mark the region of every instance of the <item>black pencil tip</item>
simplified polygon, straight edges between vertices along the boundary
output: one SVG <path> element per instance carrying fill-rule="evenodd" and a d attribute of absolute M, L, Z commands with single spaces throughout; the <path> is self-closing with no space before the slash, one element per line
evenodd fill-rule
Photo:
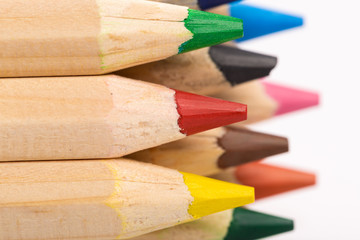
<path fill-rule="evenodd" d="M 217 66 L 225 76 L 227 80 L 231 85 L 235 85 L 259 78 L 264 77 L 269 75 L 272 69 L 276 66 L 277 62 L 277 58 L 273 56 L 265 55 L 257 53 L 247 51 L 232 47 L 226 46 L 219 45 L 210 47 L 209 54 Z"/>

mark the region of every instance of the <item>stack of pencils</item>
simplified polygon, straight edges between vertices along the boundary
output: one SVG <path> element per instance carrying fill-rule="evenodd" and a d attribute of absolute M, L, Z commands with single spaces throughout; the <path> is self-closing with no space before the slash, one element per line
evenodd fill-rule
<path fill-rule="evenodd" d="M 315 175 L 264 164 L 258 160 L 288 151 L 288 138 L 253 131 L 248 124 L 318 104 L 318 94 L 274 84 L 260 79 L 268 76 L 277 63 L 276 57 L 248 51 L 236 47 L 231 40 L 248 39 L 302 25 L 302 18 L 279 13 L 275 22 L 274 12 L 241 3 L 227 4 L 230 0 L 158 0 L 154 1 L 134 0 L 1 0 L 0 5 L 0 113 L 0 240 L 97 239 L 101 240 L 116 239 L 177 239 L 181 240 L 250 239 L 265 237 L 294 229 L 292 220 L 253 211 L 243 207 L 257 199 L 314 184 Z M 256 12 L 271 19 L 254 18 Z M 262 31 L 261 22 L 268 24 L 267 31 Z"/>

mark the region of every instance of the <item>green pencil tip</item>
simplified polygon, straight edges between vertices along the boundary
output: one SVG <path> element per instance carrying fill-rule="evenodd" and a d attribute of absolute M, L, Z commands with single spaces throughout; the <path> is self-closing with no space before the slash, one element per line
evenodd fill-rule
<path fill-rule="evenodd" d="M 290 231 L 294 229 L 294 225 L 292 220 L 274 216 L 241 208 L 236 208 L 233 212 L 233 218 L 228 230 L 227 235 L 224 240 L 246 240 L 262 238 L 285 232 Z"/>
<path fill-rule="evenodd" d="M 205 47 L 215 45 L 232 40 L 243 37 L 243 27 L 242 20 L 237 18 L 196 10 L 188 9 L 188 18 L 184 22 L 187 29 L 193 33 L 193 38 L 182 44 L 179 48 L 179 53 L 183 53 Z"/>

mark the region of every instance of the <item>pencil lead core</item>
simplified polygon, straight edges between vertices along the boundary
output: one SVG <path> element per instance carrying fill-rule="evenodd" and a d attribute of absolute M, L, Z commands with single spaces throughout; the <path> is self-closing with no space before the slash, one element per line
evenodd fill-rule
<path fill-rule="evenodd" d="M 244 26 L 245 36 L 242 38 L 236 40 L 240 42 L 270 34 L 302 26 L 303 24 L 303 18 L 299 16 L 292 15 L 285 13 L 262 8 L 254 6 L 247 4 L 235 2 L 230 4 L 230 16 L 241 18 L 246 23 Z"/>
<path fill-rule="evenodd" d="M 263 77 L 268 76 L 277 63 L 277 59 L 276 57 L 260 54 L 243 50 L 233 47 L 219 45 L 217 46 L 211 46 L 209 51 L 209 55 L 223 74 L 228 82 L 233 86 L 248 81 Z"/>
<path fill-rule="evenodd" d="M 219 146 L 220 146 L 226 151 L 220 157 L 218 161 L 218 166 L 221 168 L 226 168 L 258 160 L 274 155 L 286 152 L 288 151 L 288 142 L 287 138 L 282 137 L 238 128 L 227 128 L 226 132 L 218 141 Z"/>
<path fill-rule="evenodd" d="M 266 93 L 277 102 L 278 106 L 277 110 L 275 115 L 279 115 L 288 113 L 315 106 L 319 105 L 319 94 L 315 92 L 307 91 L 294 88 L 288 87 L 267 82 L 263 82 L 265 89 Z"/>
<path fill-rule="evenodd" d="M 181 129 L 181 133 L 188 135 L 194 134 L 214 128 L 231 124 L 237 122 L 246 120 L 247 116 L 247 106 L 243 104 L 223 100 L 175 90 L 175 98 L 179 115 L 178 124 Z"/>
<path fill-rule="evenodd" d="M 242 183 L 256 188 L 256 199 L 260 199 L 301 188 L 313 185 L 316 183 L 316 177 L 314 174 L 276 166 L 271 165 L 258 162 L 253 162 L 255 163 L 245 164 L 237 167 L 235 173 L 235 177 Z"/>
<path fill-rule="evenodd" d="M 240 235 L 242 239 L 257 239 L 266 237 L 290 231 L 294 229 L 294 224 L 293 220 L 288 219 L 270 215 L 242 208 L 236 208 L 233 212 L 233 218 L 228 230 L 227 235 L 223 240 L 238 240 Z"/>
<path fill-rule="evenodd" d="M 204 216 L 225 210 L 230 209 L 254 202 L 254 188 L 237 184 L 222 181 L 210 178 L 200 176 L 193 174 L 180 172 L 184 175 L 184 181 L 194 199 L 188 211 L 194 218 L 200 218 Z"/>
<path fill-rule="evenodd" d="M 242 20 L 237 18 L 196 10 L 188 9 L 188 18 L 184 20 L 185 26 L 189 31 L 193 33 L 193 37 L 179 47 L 179 53 L 182 53 L 205 47 L 215 45 L 232 40 L 239 38 L 243 36 L 243 27 Z"/>

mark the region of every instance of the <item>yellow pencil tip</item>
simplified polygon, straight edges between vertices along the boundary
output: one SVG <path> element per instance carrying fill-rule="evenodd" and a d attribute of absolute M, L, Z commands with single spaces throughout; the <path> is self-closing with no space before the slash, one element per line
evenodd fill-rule
<path fill-rule="evenodd" d="M 186 173 L 182 173 L 184 177 L 184 181 L 194 199 L 188 211 L 194 218 L 200 218 L 204 216 L 228 209 L 230 209 L 245 205 L 254 202 L 254 188 L 237 184 L 230 183 L 210 178 L 199 176 L 194 174 Z"/>

